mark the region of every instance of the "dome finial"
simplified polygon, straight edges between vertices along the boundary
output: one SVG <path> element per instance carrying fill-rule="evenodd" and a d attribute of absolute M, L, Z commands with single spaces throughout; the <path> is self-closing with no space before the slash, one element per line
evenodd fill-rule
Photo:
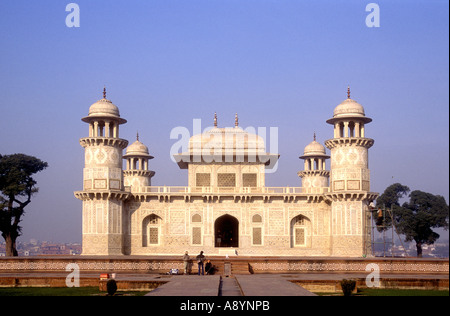
<path fill-rule="evenodd" d="M 214 127 L 217 127 L 217 114 L 215 111 L 214 118 Z"/>
<path fill-rule="evenodd" d="M 348 99 L 350 99 L 350 87 L 348 84 L 347 95 Z"/>
<path fill-rule="evenodd" d="M 238 122 L 238 115 L 236 112 L 235 117 L 235 127 L 238 127 L 239 123 Z"/>
<path fill-rule="evenodd" d="M 103 93 L 103 99 L 106 99 L 106 86 L 104 86 Z"/>
<path fill-rule="evenodd" d="M 316 132 L 314 132 L 314 141 L 316 141 Z"/>
<path fill-rule="evenodd" d="M 136 139 L 138 142 L 139 140 L 139 132 L 137 132 Z"/>

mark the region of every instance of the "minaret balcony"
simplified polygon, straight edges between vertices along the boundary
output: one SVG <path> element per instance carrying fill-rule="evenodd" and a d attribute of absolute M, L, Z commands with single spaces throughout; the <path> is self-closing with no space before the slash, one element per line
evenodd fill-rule
<path fill-rule="evenodd" d="M 124 139 L 119 138 L 107 137 L 88 137 L 84 138 L 80 138 L 80 144 L 82 147 L 97 146 L 101 145 L 105 146 L 118 147 L 122 149 L 125 149 L 128 145 L 128 141 Z"/>
<path fill-rule="evenodd" d="M 145 170 L 131 169 L 129 170 L 125 170 L 124 169 L 123 174 L 125 177 L 132 176 L 151 177 L 155 176 L 155 172 L 150 170 Z"/>
<path fill-rule="evenodd" d="M 127 191 L 115 190 L 98 190 L 96 191 L 76 191 L 74 192 L 74 196 L 78 199 L 83 201 L 94 200 L 108 200 L 112 199 L 117 200 L 121 200 L 123 201 L 129 198 L 130 194 L 131 193 Z"/>
<path fill-rule="evenodd" d="M 325 146 L 329 149 L 345 146 L 358 146 L 368 148 L 372 147 L 374 143 L 374 140 L 369 138 L 353 137 L 341 137 L 339 138 L 335 138 L 325 141 Z"/>
<path fill-rule="evenodd" d="M 304 171 L 300 171 L 297 173 L 299 177 L 312 176 L 318 176 L 325 177 L 329 177 L 330 173 L 330 171 L 328 170 L 302 170 Z"/>

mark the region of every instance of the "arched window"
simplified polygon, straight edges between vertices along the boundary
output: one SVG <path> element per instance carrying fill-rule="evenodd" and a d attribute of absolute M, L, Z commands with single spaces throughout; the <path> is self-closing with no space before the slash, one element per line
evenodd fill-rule
<path fill-rule="evenodd" d="M 308 235 L 310 232 L 310 222 L 308 218 L 302 215 L 297 215 L 299 216 L 294 217 L 291 222 L 291 247 L 303 247 L 308 246 L 309 242 L 308 241 Z"/>
<path fill-rule="evenodd" d="M 255 223 L 260 223 L 262 222 L 262 218 L 261 215 L 257 214 L 255 214 L 252 218 L 252 222 Z"/>
<path fill-rule="evenodd" d="M 192 244 L 195 245 L 201 245 L 202 243 L 202 228 L 201 226 L 202 218 L 200 214 L 194 214 L 191 219 L 191 220 L 193 224 L 192 229 Z"/>
<path fill-rule="evenodd" d="M 192 222 L 195 223 L 201 223 L 202 221 L 201 215 L 197 214 L 196 214 L 192 216 Z"/>
<path fill-rule="evenodd" d="M 143 228 L 142 232 L 143 236 L 142 243 L 143 241 L 143 247 L 145 247 L 153 245 L 159 245 L 160 243 L 160 238 L 162 219 L 158 216 L 154 214 L 152 214 L 144 218 L 143 224 Z"/>
<path fill-rule="evenodd" d="M 263 244 L 263 238 L 262 234 L 263 230 L 262 223 L 262 216 L 258 214 L 254 214 L 252 218 L 253 227 L 252 228 L 252 245 L 254 245 L 259 246 Z"/>

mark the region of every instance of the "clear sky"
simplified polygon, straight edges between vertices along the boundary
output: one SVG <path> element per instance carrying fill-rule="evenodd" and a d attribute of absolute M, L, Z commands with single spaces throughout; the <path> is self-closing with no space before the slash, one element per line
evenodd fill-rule
<path fill-rule="evenodd" d="M 242 127 L 277 127 L 280 158 L 277 172 L 267 176 L 266 186 L 301 186 L 297 171 L 303 170 L 303 161 L 299 160 L 305 146 L 312 141 L 314 132 L 321 143 L 333 137 L 333 127 L 324 121 L 332 117 L 334 108 L 346 98 L 349 84 L 354 99 L 364 106 L 366 115 L 374 120 L 366 126 L 366 135 L 376 141 L 369 153 L 372 191 L 381 192 L 392 183 L 399 182 L 411 188 L 449 197 L 449 2 L 445 0 L 390 0 L 376 1 L 380 9 L 380 27 L 366 27 L 366 5 L 373 1 L 351 0 L 154 0 L 74 1 L 80 7 L 80 27 L 66 27 L 66 6 L 70 1 L 42 0 L 38 1 L 2 0 L 0 4 L 0 154 L 27 153 L 48 162 L 50 167 L 36 176 L 40 190 L 26 210 L 23 220 L 23 235 L 19 240 L 81 241 L 81 202 L 74 198 L 73 191 L 81 190 L 84 153 L 77 140 L 88 135 L 88 126 L 80 120 L 87 115 L 90 105 L 102 98 L 103 86 L 107 87 L 109 99 L 120 108 L 121 116 L 129 121 L 121 126 L 120 137 L 134 141 L 137 130 L 155 158 L 149 162 L 151 169 L 156 171 L 153 185 L 187 185 L 187 173 L 170 160 L 170 149 L 176 140 L 170 139 L 171 130 L 180 125 L 192 131 L 193 119 L 201 119 L 203 127 L 212 126 L 214 113 L 218 114 L 219 126 L 233 126 L 236 111 Z"/>

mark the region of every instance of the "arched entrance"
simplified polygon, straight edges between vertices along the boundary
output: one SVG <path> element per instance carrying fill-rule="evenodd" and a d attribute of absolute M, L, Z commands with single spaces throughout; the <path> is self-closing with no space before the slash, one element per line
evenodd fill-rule
<path fill-rule="evenodd" d="M 239 221 L 234 217 L 230 215 L 224 215 L 216 219 L 214 228 L 215 230 L 215 247 L 239 247 Z"/>

